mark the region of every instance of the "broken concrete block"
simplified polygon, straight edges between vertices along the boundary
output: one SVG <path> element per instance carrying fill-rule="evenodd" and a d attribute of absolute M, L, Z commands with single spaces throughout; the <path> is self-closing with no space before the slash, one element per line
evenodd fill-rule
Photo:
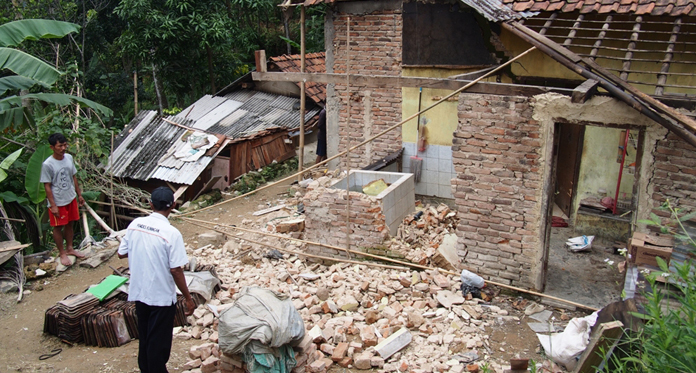
<path fill-rule="evenodd" d="M 314 343 L 321 343 L 326 341 L 326 337 L 323 332 L 323 331 L 319 325 L 315 325 L 307 334 L 311 339 Z"/>
<path fill-rule="evenodd" d="M 465 301 L 464 297 L 458 294 L 448 290 L 441 290 L 437 292 L 436 297 L 437 301 L 445 308 L 451 308 L 455 304 L 461 304 Z"/>
<path fill-rule="evenodd" d="M 433 282 L 439 287 L 443 289 L 448 289 L 451 285 L 449 279 L 445 276 L 441 274 L 438 274 L 433 277 Z"/>
<path fill-rule="evenodd" d="M 412 312 L 407 312 L 407 326 L 411 327 L 415 327 L 417 328 L 421 326 L 425 321 L 424 317 L 418 312 L 416 311 L 410 311 Z"/>
<path fill-rule="evenodd" d="M 313 362 L 309 365 L 309 372 L 314 373 L 321 373 L 325 372 L 326 368 L 326 362 L 320 359 Z"/>
<path fill-rule="evenodd" d="M 370 363 L 372 367 L 380 368 L 384 367 L 385 362 L 384 358 L 383 358 L 379 356 L 374 356 L 370 359 Z"/>
<path fill-rule="evenodd" d="M 328 300 L 321 304 L 322 309 L 325 313 L 329 313 L 334 314 L 338 312 L 338 308 L 336 304 L 331 300 Z"/>
<path fill-rule="evenodd" d="M 352 295 L 345 295 L 339 299 L 337 305 L 341 310 L 348 311 L 354 311 L 358 309 L 359 303 Z"/>
<path fill-rule="evenodd" d="M 209 357 L 203 361 L 200 367 L 202 373 L 212 373 L 218 370 L 218 367 L 220 359 L 214 356 Z"/>
<path fill-rule="evenodd" d="M 354 357 L 354 361 L 353 366 L 357 369 L 364 370 L 371 369 L 372 365 L 371 364 L 371 360 L 373 356 L 373 354 L 368 352 L 363 352 Z"/>
<path fill-rule="evenodd" d="M 225 235 L 219 232 L 210 230 L 212 231 L 207 231 L 199 234 L 196 239 L 198 242 L 198 246 L 199 248 L 210 245 L 217 247 L 220 247 L 226 240 Z"/>
<path fill-rule="evenodd" d="M 320 345 L 320 350 L 326 354 L 328 355 L 332 355 L 335 349 L 336 348 L 332 345 L 327 343 L 324 343 Z"/>
<path fill-rule="evenodd" d="M 191 360 L 184 364 L 182 368 L 184 370 L 189 370 L 200 367 L 202 364 L 201 360 L 199 359 L 194 359 L 196 360 Z"/>
<path fill-rule="evenodd" d="M 382 358 L 386 359 L 406 346 L 412 341 L 412 336 L 410 332 L 405 328 L 401 328 L 396 332 L 380 343 L 376 347 L 375 345 L 375 350 L 379 353 Z"/>
<path fill-rule="evenodd" d="M 379 315 L 378 311 L 374 310 L 367 310 L 369 311 L 365 312 L 365 321 L 368 325 L 371 324 L 375 323 L 380 318 Z"/>
<path fill-rule="evenodd" d="M 364 347 L 376 346 L 378 341 L 373 327 L 368 325 L 360 329 L 360 336 L 362 343 Z"/>
<path fill-rule="evenodd" d="M 481 316 L 480 313 L 475 310 L 474 307 L 473 307 L 469 305 L 462 305 L 462 307 L 463 311 L 464 311 L 474 319 L 480 319 Z"/>
<path fill-rule="evenodd" d="M 201 352 L 198 348 L 198 346 L 191 346 L 189 350 L 189 357 L 192 359 L 200 359 L 201 355 Z"/>
<path fill-rule="evenodd" d="M 275 224 L 275 231 L 279 233 L 300 232 L 304 231 L 305 225 L 305 221 L 304 217 L 299 219 L 295 219 L 282 221 Z"/>

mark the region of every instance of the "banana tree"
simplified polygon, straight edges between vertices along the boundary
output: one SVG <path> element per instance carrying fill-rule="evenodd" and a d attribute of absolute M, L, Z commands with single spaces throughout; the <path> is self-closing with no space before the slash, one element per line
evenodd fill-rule
<path fill-rule="evenodd" d="M 49 92 L 41 92 L 18 96 L 19 91 L 39 87 L 45 90 L 53 86 L 63 73 L 40 59 L 17 48 L 23 41 L 56 38 L 61 38 L 71 33 L 79 31 L 79 26 L 72 23 L 59 21 L 38 19 L 29 19 L 10 22 L 0 25 L 0 72 L 7 69 L 15 74 L 0 78 L 0 132 L 10 127 L 21 127 L 26 124 L 34 124 L 31 108 L 23 104 L 23 100 L 38 101 L 51 105 L 62 106 L 78 103 L 86 107 L 93 109 L 96 113 L 107 117 L 113 114 L 109 108 L 87 99 L 80 97 L 61 93 Z"/>

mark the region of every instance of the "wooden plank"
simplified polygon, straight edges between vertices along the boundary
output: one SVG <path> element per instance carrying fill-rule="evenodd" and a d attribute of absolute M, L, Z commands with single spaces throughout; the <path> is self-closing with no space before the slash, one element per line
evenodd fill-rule
<path fill-rule="evenodd" d="M 639 38 L 641 29 L 642 16 L 637 16 L 635 24 L 633 26 L 632 32 L 628 46 L 628 49 L 625 55 L 624 61 L 622 66 L 622 70 L 619 77 L 623 80 L 627 80 L 635 48 L 636 48 L 636 43 Z"/>
<path fill-rule="evenodd" d="M 594 373 L 604 360 L 605 357 L 609 358 L 612 349 L 618 342 L 621 336 L 623 329 L 623 323 L 619 321 L 613 321 L 606 323 L 600 324 L 598 329 L 596 329 L 592 335 L 590 342 L 586 349 L 581 356 L 573 373 Z M 602 355 L 601 351 L 606 352 L 606 357 Z"/>
<path fill-rule="evenodd" d="M 607 30 L 609 30 L 613 17 L 612 15 L 607 15 L 607 16 L 601 30 L 598 35 L 596 40 L 593 45 L 593 48 L 590 53 L 590 57 L 593 61 L 596 56 L 603 41 L 606 36 Z"/>
<path fill-rule="evenodd" d="M 0 252 L 13 251 L 25 248 L 29 246 L 31 246 L 31 244 L 20 244 L 22 245 L 17 245 L 5 247 L 0 249 Z"/>
<path fill-rule="evenodd" d="M 350 86 L 365 86 L 379 88 L 421 87 L 435 89 L 456 90 L 472 82 L 467 80 L 394 76 L 350 74 L 349 81 Z M 553 92 L 570 96 L 573 90 L 563 88 L 545 87 L 489 82 L 479 82 L 467 89 L 467 93 L 476 93 L 502 95 L 532 96 L 549 92 Z M 253 72 L 251 77 L 256 81 L 280 81 L 297 82 L 302 81 L 329 84 L 346 84 L 346 78 L 345 74 L 321 73 L 271 72 L 263 73 Z"/>
<path fill-rule="evenodd" d="M 267 70 L 267 62 L 265 50 L 256 50 L 255 53 L 255 60 L 256 70 L 260 72 L 266 72 Z"/>
<path fill-rule="evenodd" d="M 193 201 L 194 200 L 199 196 L 204 193 L 211 189 L 212 186 L 219 181 L 222 177 L 221 175 L 219 175 L 212 177 L 204 186 L 204 187 L 199 190 L 197 194 L 193 197 Z"/>
<path fill-rule="evenodd" d="M 571 102 L 576 103 L 584 103 L 596 93 L 599 83 L 597 80 L 589 79 L 583 83 L 579 86 L 575 88 L 571 97 Z"/>
<path fill-rule="evenodd" d="M 188 186 L 189 185 L 183 185 L 177 189 L 174 193 L 174 199 L 175 201 L 187 190 Z M 171 188 L 171 185 L 170 186 Z"/>

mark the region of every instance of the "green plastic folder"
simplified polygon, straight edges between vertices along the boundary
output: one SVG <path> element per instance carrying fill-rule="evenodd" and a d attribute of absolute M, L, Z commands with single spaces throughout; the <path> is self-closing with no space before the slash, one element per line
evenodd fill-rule
<path fill-rule="evenodd" d="M 102 301 L 110 294 L 116 289 L 128 281 L 128 278 L 120 276 L 114 275 L 109 275 L 99 284 L 88 289 L 87 292 L 92 294 L 100 300 L 98 301 Z"/>

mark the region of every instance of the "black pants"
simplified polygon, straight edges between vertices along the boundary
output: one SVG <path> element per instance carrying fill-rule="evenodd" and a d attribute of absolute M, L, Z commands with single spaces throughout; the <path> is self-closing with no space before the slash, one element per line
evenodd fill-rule
<path fill-rule="evenodd" d="M 167 373 L 166 364 L 169 359 L 171 350 L 174 321 L 176 308 L 176 304 L 169 306 L 150 306 L 137 300 L 136 305 L 136 312 L 138 320 L 139 346 L 138 362 L 141 373 Z"/>

